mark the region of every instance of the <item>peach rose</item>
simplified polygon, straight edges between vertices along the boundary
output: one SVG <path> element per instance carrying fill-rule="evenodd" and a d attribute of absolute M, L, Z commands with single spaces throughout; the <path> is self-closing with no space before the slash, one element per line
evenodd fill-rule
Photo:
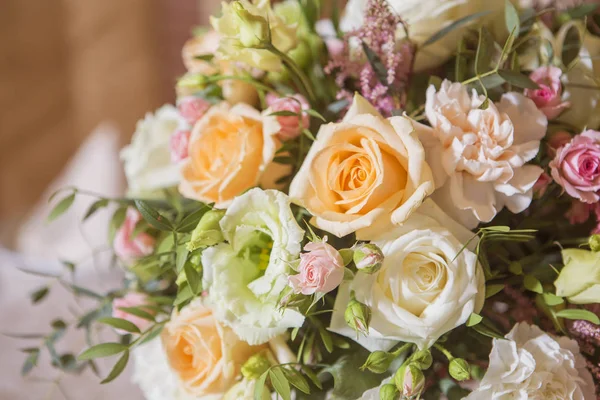
<path fill-rule="evenodd" d="M 259 346 L 251 346 L 241 340 L 228 328 L 221 325 L 214 317 L 211 309 L 204 305 L 200 298 L 185 306 L 180 312 L 175 311 L 161 334 L 162 340 L 170 367 L 177 376 L 184 390 L 194 398 L 207 395 L 221 395 L 233 385 L 240 374 L 241 367 L 245 361 L 254 354 L 269 347 L 267 345 Z"/>
<path fill-rule="evenodd" d="M 362 97 L 357 94 L 349 111 L 340 123 L 330 123 L 322 127 L 303 164 L 290 186 L 290 197 L 314 215 L 312 224 L 340 237 L 355 232 L 360 240 L 373 239 L 386 224 L 402 224 L 433 190 L 433 180 L 431 171 L 425 160 L 424 150 L 417 136 L 420 125 L 404 117 L 384 118 Z"/>
<path fill-rule="evenodd" d="M 275 135 L 279 130 L 278 124 L 271 122 L 265 125 L 260 112 L 245 104 L 239 104 L 232 107 L 226 102 L 222 102 L 209 110 L 194 126 L 189 145 L 188 157 L 182 164 L 182 180 L 179 186 L 180 193 L 185 197 L 208 203 L 215 203 L 216 208 L 225 208 L 238 195 L 258 184 L 266 168 L 272 161 L 278 145 Z"/>

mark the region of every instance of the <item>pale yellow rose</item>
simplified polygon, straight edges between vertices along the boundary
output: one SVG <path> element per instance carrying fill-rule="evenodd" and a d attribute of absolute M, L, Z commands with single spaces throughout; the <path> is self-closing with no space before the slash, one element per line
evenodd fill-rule
<path fill-rule="evenodd" d="M 180 193 L 185 197 L 208 203 L 215 203 L 216 208 L 226 208 L 234 197 L 259 184 L 267 167 L 272 161 L 279 144 L 274 135 L 279 131 L 279 127 L 271 122 L 265 124 L 260 112 L 244 103 L 231 107 L 226 101 L 212 107 L 195 125 L 191 134 L 188 152 L 190 156 L 182 163 L 181 170 L 182 179 L 179 188 Z"/>
<path fill-rule="evenodd" d="M 290 197 L 297 203 L 303 206 L 315 216 L 310 223 L 340 237 L 356 232 L 358 239 L 370 239 L 377 235 L 387 224 L 402 224 L 432 191 L 434 186 L 431 170 L 426 162 L 423 147 L 418 138 L 418 130 L 423 129 L 421 125 L 404 117 L 383 118 L 365 99 L 357 94 L 351 107 L 342 122 L 326 124 L 322 127 L 301 168 L 291 184 Z"/>
<path fill-rule="evenodd" d="M 204 305 L 200 298 L 185 306 L 180 312 L 174 312 L 170 321 L 166 324 L 161 337 L 170 367 L 178 378 L 185 392 L 195 398 L 208 395 L 221 395 L 235 384 L 236 380 L 240 375 L 241 366 L 254 354 L 267 348 L 267 345 L 257 346 L 251 346 L 241 340 L 228 328 L 221 325 L 214 317 L 211 309 Z"/>
<path fill-rule="evenodd" d="M 263 24 L 267 23 L 270 28 L 271 42 L 277 49 L 285 54 L 297 46 L 296 26 L 286 24 L 284 20 L 271 9 L 269 0 L 243 0 L 232 3 L 223 2 L 220 17 L 211 17 L 211 25 L 222 37 L 217 56 L 224 60 L 240 62 L 264 71 L 270 71 L 277 72 L 282 70 L 282 63 L 279 57 L 267 50 L 247 47 L 259 39 L 256 32 L 259 20 L 263 20 Z M 240 5 L 253 20 L 251 24 L 241 18 L 238 9 Z M 263 32 L 260 36 L 265 36 Z"/>

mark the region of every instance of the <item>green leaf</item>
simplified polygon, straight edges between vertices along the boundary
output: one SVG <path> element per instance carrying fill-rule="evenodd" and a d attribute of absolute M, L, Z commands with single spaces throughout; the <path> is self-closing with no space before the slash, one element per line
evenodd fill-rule
<path fill-rule="evenodd" d="M 306 379 L 299 372 L 292 368 L 281 368 L 288 381 L 295 387 L 299 390 L 306 394 L 310 394 L 310 387 Z"/>
<path fill-rule="evenodd" d="M 387 69 L 383 64 L 381 60 L 377 54 L 371 49 L 368 46 L 365 42 L 362 42 L 362 47 L 368 60 L 376 75 L 381 84 L 385 86 L 389 86 L 388 79 L 388 73 Z"/>
<path fill-rule="evenodd" d="M 541 294 L 543 293 L 543 287 L 540 281 L 535 277 L 531 275 L 525 275 L 523 282 L 524 287 L 528 290 L 536 293 Z"/>
<path fill-rule="evenodd" d="M 201 278 L 198 272 L 189 262 L 184 265 L 185 276 L 190 288 L 194 294 L 200 293 L 201 289 Z"/>
<path fill-rule="evenodd" d="M 267 377 L 269 373 L 269 369 L 260 376 L 255 385 L 254 394 L 254 400 L 263 400 L 263 394 L 266 382 Z"/>
<path fill-rule="evenodd" d="M 523 269 L 521 263 L 518 261 L 516 261 L 509 264 L 509 270 L 512 274 L 517 275 L 522 275 L 523 273 Z"/>
<path fill-rule="evenodd" d="M 37 348 L 29 352 L 29 354 L 24 363 L 21 369 L 21 375 L 24 376 L 28 375 L 34 367 L 36 367 L 40 352 Z"/>
<path fill-rule="evenodd" d="M 381 376 L 368 371 L 361 371 L 359 368 L 370 353 L 358 348 L 350 354 L 341 356 L 334 364 L 323 369 L 322 371 L 331 374 L 334 380 L 334 385 L 332 395 L 337 399 L 346 399 L 351 400 L 359 398 L 365 390 L 376 386 L 381 383 Z"/>
<path fill-rule="evenodd" d="M 203 215 L 211 208 L 205 205 L 202 205 L 202 207 L 188 215 L 183 219 L 177 227 L 177 232 L 183 233 L 187 233 L 192 231 L 195 229 Z"/>
<path fill-rule="evenodd" d="M 307 114 L 323 121 L 323 122 L 327 122 L 327 121 L 324 116 L 323 117 L 320 113 L 313 109 L 310 109 L 306 110 L 306 112 Z"/>
<path fill-rule="evenodd" d="M 486 72 L 490 69 L 490 66 L 494 50 L 494 40 L 490 32 L 486 28 L 482 26 L 479 30 L 479 37 L 477 50 L 475 60 L 475 71 L 477 75 Z"/>
<path fill-rule="evenodd" d="M 275 367 L 269 370 L 269 377 L 272 385 L 276 392 L 281 396 L 283 400 L 291 400 L 291 395 L 290 386 L 288 381 L 283 373 L 280 368 Z"/>
<path fill-rule="evenodd" d="M 303 129 L 302 132 L 303 134 L 313 141 L 317 140 L 310 130 L 306 129 Z"/>
<path fill-rule="evenodd" d="M 333 346 L 333 342 L 332 337 L 330 332 L 323 328 L 320 328 L 319 331 L 322 341 L 326 349 L 329 353 L 332 353 L 334 348 Z"/>
<path fill-rule="evenodd" d="M 176 256 L 176 270 L 178 274 L 184 267 L 188 259 L 189 253 L 187 246 L 183 245 L 185 246 L 181 246 L 177 249 Z"/>
<path fill-rule="evenodd" d="M 124 319 L 117 318 L 111 317 L 105 317 L 97 320 L 97 322 L 108 325 L 117 329 L 132 333 L 141 333 L 140 329 L 136 325 L 131 322 Z"/>
<path fill-rule="evenodd" d="M 480 334 L 491 338 L 502 338 L 502 336 L 498 334 L 493 330 L 487 327 L 480 323 L 471 327 L 470 328 L 474 330 Z"/>
<path fill-rule="evenodd" d="M 564 299 L 551 293 L 543 293 L 542 297 L 543 297 L 545 303 L 549 306 L 556 306 L 564 303 Z"/>
<path fill-rule="evenodd" d="M 186 302 L 191 299 L 194 295 L 193 291 L 192 290 L 188 284 L 186 284 L 181 286 L 180 285 L 177 295 L 173 304 L 174 306 L 178 306 L 185 303 Z"/>
<path fill-rule="evenodd" d="M 492 297 L 503 290 L 505 286 L 504 284 L 491 284 L 486 286 L 486 299 Z"/>
<path fill-rule="evenodd" d="M 538 89 L 539 87 L 536 83 L 527 76 L 521 73 L 507 70 L 499 70 L 498 73 L 505 81 L 511 84 L 520 88 L 529 89 Z"/>
<path fill-rule="evenodd" d="M 117 230 L 121 227 L 126 217 L 127 207 L 119 207 L 114 213 L 109 224 L 109 241 L 112 243 Z"/>
<path fill-rule="evenodd" d="M 592 323 L 600 326 L 600 319 L 597 315 L 592 312 L 588 310 L 582 309 L 566 309 L 557 312 L 555 316 L 559 317 L 574 320 L 584 320 Z"/>
<path fill-rule="evenodd" d="M 48 216 L 47 222 L 52 222 L 66 212 L 72 205 L 74 201 L 76 196 L 76 192 L 74 191 L 70 194 L 57 203 L 55 207 L 51 211 Z"/>
<path fill-rule="evenodd" d="M 140 341 L 139 345 L 149 342 L 155 338 L 160 334 L 164 327 L 164 325 L 160 324 L 156 324 L 149 330 L 143 333 L 145 334 L 144 338 Z"/>
<path fill-rule="evenodd" d="M 300 116 L 300 114 L 295 112 L 286 110 L 282 110 L 282 111 L 273 112 L 267 115 L 270 116 L 296 116 L 296 117 Z"/>
<path fill-rule="evenodd" d="M 34 305 L 35 304 L 41 301 L 46 297 L 49 292 L 49 286 L 45 286 L 41 288 L 32 293 L 30 297 L 31 297 L 31 301 Z"/>
<path fill-rule="evenodd" d="M 520 21 L 518 12 L 510 0 L 505 0 L 505 21 L 508 32 L 515 32 L 515 36 L 518 36 L 520 29 Z"/>
<path fill-rule="evenodd" d="M 128 349 L 126 345 L 119 343 L 111 343 L 110 342 L 96 345 L 86 350 L 78 356 L 78 360 L 83 361 L 99 358 L 111 356 L 122 352 Z"/>
<path fill-rule="evenodd" d="M 276 156 L 278 157 L 274 157 L 273 162 L 280 164 L 286 165 L 290 165 L 294 163 L 295 161 L 293 157 L 289 156 Z"/>
<path fill-rule="evenodd" d="M 354 251 L 350 248 L 347 248 L 339 250 L 339 252 L 342 257 L 344 265 L 345 266 L 349 265 L 353 260 Z"/>
<path fill-rule="evenodd" d="M 474 313 L 472 313 L 469 318 L 466 324 L 467 327 L 472 327 L 478 324 L 482 321 L 483 317 L 478 314 Z"/>
<path fill-rule="evenodd" d="M 119 310 L 123 311 L 127 313 L 138 317 L 147 320 L 154 322 L 155 320 L 154 316 L 142 308 L 138 307 L 119 307 Z"/>
<path fill-rule="evenodd" d="M 165 217 L 161 215 L 158 211 L 152 208 L 147 202 L 140 200 L 134 200 L 136 207 L 140 212 L 145 220 L 153 227 L 162 231 L 172 231 L 173 227 L 172 223 Z"/>
<path fill-rule="evenodd" d="M 575 7 L 567 11 L 567 13 L 570 17 L 574 19 L 578 19 L 583 18 L 591 14 L 597 10 L 600 5 L 600 4 L 586 4 L 576 7 Z"/>
<path fill-rule="evenodd" d="M 83 218 L 83 221 L 85 221 L 89 218 L 96 212 L 100 209 L 105 207 L 109 204 L 109 200 L 107 199 L 100 199 L 91 204 L 91 205 L 88 209 Z"/>
<path fill-rule="evenodd" d="M 322 389 L 322 385 L 319 379 L 309 366 L 305 365 L 301 365 L 301 368 L 304 373 L 311 381 L 317 388 Z"/>
<path fill-rule="evenodd" d="M 125 350 L 122 355 L 113 367 L 109 374 L 105 379 L 101 381 L 101 384 L 105 384 L 110 382 L 118 377 L 124 370 L 128 362 L 129 358 L 129 350 Z"/>
<path fill-rule="evenodd" d="M 200 54 L 198 55 L 194 55 L 194 58 L 195 60 L 206 61 L 208 62 L 213 60 L 214 56 L 214 54 Z"/>
<path fill-rule="evenodd" d="M 492 12 L 490 11 L 484 11 L 466 16 L 455 21 L 451 24 L 445 27 L 438 31 L 425 41 L 422 46 L 423 47 L 427 46 L 437 41 L 452 31 L 460 26 L 468 23 L 474 20 L 489 14 Z"/>

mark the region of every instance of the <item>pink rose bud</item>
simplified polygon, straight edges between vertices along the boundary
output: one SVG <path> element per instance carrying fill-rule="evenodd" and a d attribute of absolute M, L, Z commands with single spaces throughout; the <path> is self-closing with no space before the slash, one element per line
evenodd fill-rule
<path fill-rule="evenodd" d="M 565 131 L 558 131 L 551 135 L 551 136 L 548 141 L 548 144 L 554 151 L 570 142 L 572 139 L 572 135 L 569 133 Z"/>
<path fill-rule="evenodd" d="M 300 115 L 277 116 L 277 121 L 280 125 L 280 130 L 278 133 L 278 137 L 284 141 L 294 139 L 301 133 L 303 129 L 309 129 L 310 117 L 305 111 L 311 108 L 304 97 L 300 95 L 279 98 L 273 94 L 269 94 L 266 99 L 269 109 L 267 114 L 278 112 L 286 111 L 295 113 Z"/>
<path fill-rule="evenodd" d="M 193 96 L 188 96 L 178 99 L 177 104 L 178 109 L 181 115 L 189 124 L 193 126 L 206 112 L 211 106 L 211 103 L 201 98 Z"/>
<path fill-rule="evenodd" d="M 142 332 L 150 326 L 151 321 L 139 317 L 121 310 L 121 308 L 141 307 L 147 304 L 147 297 L 145 294 L 134 292 L 130 292 L 123 297 L 114 299 L 112 303 L 112 317 L 126 320 L 137 326 Z M 129 333 L 117 328 L 116 332 L 123 335 Z"/>
<path fill-rule="evenodd" d="M 174 163 L 178 163 L 184 159 L 188 158 L 188 149 L 191 131 L 182 129 L 177 129 L 171 136 L 169 145 L 170 149 L 171 161 Z"/>
<path fill-rule="evenodd" d="M 584 203 L 577 200 L 574 200 L 572 203 L 570 208 L 565 215 L 569 220 L 570 224 L 574 225 L 583 223 L 587 221 L 590 217 L 591 211 L 593 210 L 593 206 L 589 204 Z"/>
<path fill-rule="evenodd" d="M 586 203 L 591 204 L 598 202 L 600 199 L 600 132 L 591 130 L 587 130 L 579 135 L 575 136 L 571 142 L 558 149 L 555 158 L 550 162 L 550 166 L 553 179 L 572 197 Z"/>
<path fill-rule="evenodd" d="M 138 222 L 142 218 L 138 211 L 132 208 L 128 208 L 125 220 L 116 233 L 113 244 L 115 254 L 127 265 L 132 264 L 135 260 L 149 255 L 154 251 L 155 239 L 147 233 L 139 233 L 132 239 L 132 234 Z"/>
<path fill-rule="evenodd" d="M 561 98 L 562 94 L 562 87 L 560 79 L 562 72 L 559 68 L 552 66 L 540 67 L 530 74 L 530 78 L 539 85 L 539 89 L 526 89 L 524 94 L 534 101 L 539 110 L 543 112 L 549 119 L 554 119 L 566 108 L 571 105 L 567 102 L 562 102 Z"/>
<path fill-rule="evenodd" d="M 543 196 L 545 193 L 549 185 L 552 181 L 552 178 L 545 172 L 543 172 L 540 176 L 536 182 L 533 187 L 533 190 L 535 197 L 539 198 Z"/>
<path fill-rule="evenodd" d="M 301 254 L 300 258 L 299 273 L 289 277 L 289 282 L 295 293 L 301 293 L 305 295 L 310 295 L 317 292 L 322 293 L 327 293 L 339 286 L 343 279 L 344 275 L 344 265 L 342 257 L 336 249 L 324 242 L 311 242 L 304 247 L 305 253 Z"/>

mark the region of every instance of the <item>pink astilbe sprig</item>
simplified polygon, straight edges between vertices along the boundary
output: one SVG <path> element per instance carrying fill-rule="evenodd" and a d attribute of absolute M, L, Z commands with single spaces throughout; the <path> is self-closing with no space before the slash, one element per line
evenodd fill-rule
<path fill-rule="evenodd" d="M 569 331 L 574 339 L 578 342 L 581 352 L 587 355 L 587 365 L 588 369 L 596 381 L 600 381 L 600 364 L 598 361 L 598 355 L 600 348 L 600 326 L 584 320 L 576 320 L 569 325 Z M 598 314 L 600 306 L 596 305 L 588 306 L 589 310 L 597 314 Z M 600 386 L 597 385 L 595 394 L 600 395 Z"/>
<path fill-rule="evenodd" d="M 404 93 L 411 70 L 412 61 L 414 56 L 414 46 L 409 40 L 397 42 L 396 33 L 399 27 L 404 24 L 403 20 L 393 12 L 385 0 L 369 0 L 366 7 L 366 13 L 363 25 L 359 28 L 346 34 L 343 41 L 343 51 L 332 59 L 325 68 L 326 73 L 335 75 L 336 83 L 341 89 L 337 95 L 337 99 L 347 99 L 350 103 L 356 90 L 368 100 L 385 116 L 390 116 L 393 110 L 402 107 L 404 102 Z M 363 43 L 378 57 L 385 70 L 385 82 L 381 82 L 376 71 L 372 67 L 363 48 Z M 355 80 L 355 87 L 347 87 Z"/>

